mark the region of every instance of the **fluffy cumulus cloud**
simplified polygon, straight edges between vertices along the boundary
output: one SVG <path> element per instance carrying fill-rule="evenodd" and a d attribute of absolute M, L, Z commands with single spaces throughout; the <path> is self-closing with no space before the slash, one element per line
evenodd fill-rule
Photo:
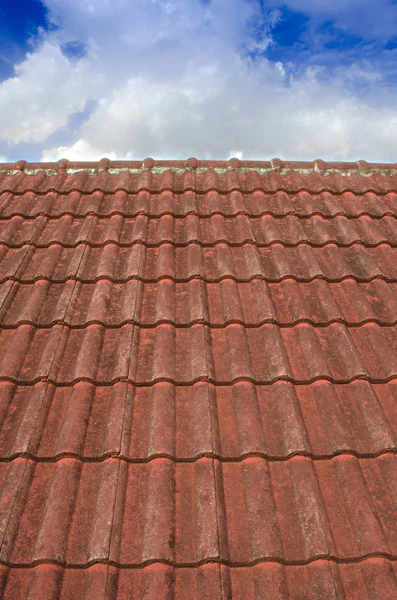
<path fill-rule="evenodd" d="M 50 161 L 65 157 L 74 160 L 92 160 L 107 156 L 111 158 L 180 158 L 193 155 L 205 158 L 227 158 L 233 154 L 243 158 L 302 158 L 396 160 L 397 113 L 394 84 L 377 60 L 334 61 L 329 65 L 307 59 L 307 52 L 300 57 L 298 48 L 284 60 L 282 56 L 275 59 L 268 53 L 278 45 L 274 29 L 282 22 L 285 6 L 304 15 L 315 29 L 326 20 L 354 35 L 367 36 L 372 46 L 379 39 L 381 26 L 376 20 L 354 19 L 354 10 L 363 3 L 372 5 L 371 0 L 352 0 L 350 12 L 344 8 L 350 3 L 300 0 L 262 2 L 256 0 L 59 0 L 45 0 L 51 29 L 39 31 L 29 54 L 15 69 L 14 76 L 0 83 L 0 155 Z M 389 0 L 380 0 L 390 12 L 389 24 L 397 15 Z"/>

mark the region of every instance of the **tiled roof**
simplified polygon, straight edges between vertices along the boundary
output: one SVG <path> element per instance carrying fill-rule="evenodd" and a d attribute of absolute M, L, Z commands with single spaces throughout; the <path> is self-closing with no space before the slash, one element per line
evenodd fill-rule
<path fill-rule="evenodd" d="M 112 162 L 105 159 L 97 163 L 0 164 L 0 596 L 6 600 L 123 600 L 393 600 L 397 594 L 397 164 L 244 162 L 201 162 L 191 158 L 185 162 Z"/>

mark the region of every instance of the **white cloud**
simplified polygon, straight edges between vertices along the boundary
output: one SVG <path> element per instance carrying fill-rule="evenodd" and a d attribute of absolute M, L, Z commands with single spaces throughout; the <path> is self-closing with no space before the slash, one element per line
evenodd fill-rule
<path fill-rule="evenodd" d="M 42 160 L 50 162 L 57 161 L 61 158 L 67 157 L 77 161 L 94 161 L 101 157 L 98 153 L 98 149 L 92 147 L 90 143 L 84 140 L 80 139 L 70 146 L 60 146 L 50 149 L 44 150 Z M 113 160 L 118 159 L 118 154 L 111 152 L 107 152 L 106 157 Z"/>
<path fill-rule="evenodd" d="M 98 0 L 94 3 L 82 0 L 46 0 L 52 21 L 59 23 L 59 29 L 42 35 L 43 41 L 18 68 L 17 76 L 0 84 L 0 152 L 2 143 L 40 143 L 42 160 L 57 160 L 65 157 L 74 160 L 92 160 L 107 156 L 111 158 L 180 157 L 226 158 L 233 154 L 249 158 L 302 158 L 395 160 L 394 152 L 397 129 L 397 110 L 391 94 L 383 93 L 383 103 L 362 98 L 351 83 L 370 77 L 358 66 L 341 69 L 330 79 L 323 70 L 312 69 L 288 80 L 288 67 L 279 61 L 275 65 L 263 59 L 243 58 L 242 47 L 259 49 L 271 43 L 271 28 L 263 24 L 263 39 L 252 38 L 258 6 L 246 0 L 212 0 L 210 4 L 195 0 Z M 61 130 L 67 126 L 70 116 L 84 109 L 88 101 L 94 101 L 95 108 L 73 134 L 71 143 L 62 143 Z M 66 58 L 60 50 L 61 44 L 74 41 L 85 44 L 87 52 L 80 60 Z M 380 73 L 368 71 L 375 85 L 381 89 Z M 275 21 L 277 15 L 273 12 L 268 19 Z"/>
<path fill-rule="evenodd" d="M 16 143 L 26 141 L 42 142 L 52 133 L 58 129 L 65 126 L 69 117 L 73 112 L 81 111 L 84 107 L 87 96 L 87 86 L 85 82 L 88 74 L 83 65 L 73 66 L 62 54 L 59 48 L 55 45 L 45 42 L 40 48 L 28 55 L 26 60 L 20 65 L 16 67 L 16 76 L 7 80 L 0 86 L 0 136 L 10 143 Z"/>

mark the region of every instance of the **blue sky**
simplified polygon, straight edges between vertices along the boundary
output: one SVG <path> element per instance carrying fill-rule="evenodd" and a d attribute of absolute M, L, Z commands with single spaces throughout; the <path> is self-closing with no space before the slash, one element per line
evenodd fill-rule
<path fill-rule="evenodd" d="M 397 0 L 193 0 L 21 0 L 17 3 L 0 0 L 0 160 L 38 160 L 118 158 L 183 158 L 191 155 L 207 158 L 270 158 L 276 156 L 286 159 L 356 159 L 396 161 L 395 142 L 397 135 Z"/>

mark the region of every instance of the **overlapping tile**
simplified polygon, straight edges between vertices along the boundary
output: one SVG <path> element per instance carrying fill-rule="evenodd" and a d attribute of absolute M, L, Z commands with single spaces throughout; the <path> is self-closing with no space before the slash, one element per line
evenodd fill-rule
<path fill-rule="evenodd" d="M 397 165 L 263 162 L 156 163 L 147 158 L 143 163 L 111 163 L 30 165 L 22 162 L 0 169 L 0 595 L 7 599 L 97 598 L 184 599 L 227 598 L 390 600 L 396 595 L 397 367 Z"/>
<path fill-rule="evenodd" d="M 257 278 L 272 282 L 280 282 L 289 277 L 305 283 L 319 278 L 335 283 L 351 277 L 362 283 L 379 278 L 389 282 L 397 282 L 397 266 L 394 260 L 396 250 L 388 244 L 382 244 L 373 248 L 366 248 L 359 243 L 345 248 L 332 243 L 322 247 L 314 247 L 304 244 L 294 247 L 288 247 L 278 243 L 268 247 L 260 247 L 250 243 L 234 247 L 222 242 L 212 247 L 204 247 L 194 242 L 181 248 L 167 242 L 157 247 L 148 247 L 140 243 L 125 248 L 111 242 L 103 247 L 92 247 L 83 243 L 73 247 L 65 247 L 60 244 L 54 244 L 44 248 L 36 248 L 28 244 L 15 249 L 0 245 L 0 254 L 3 258 L 0 282 L 12 280 L 24 283 L 32 283 L 42 278 L 55 283 L 64 283 L 71 278 L 88 283 L 93 283 L 103 278 L 120 283 L 136 278 L 149 282 L 169 278 L 182 282 L 197 278 L 210 282 L 217 282 L 229 277 L 241 282 L 246 282 Z"/>
<path fill-rule="evenodd" d="M 158 218 L 165 214 L 179 218 L 191 215 L 206 217 L 217 214 L 229 218 L 244 214 L 253 219 L 266 215 L 277 217 L 293 215 L 306 219 L 317 215 L 327 220 L 341 216 L 351 219 L 367 216 L 376 219 L 389 216 L 395 217 L 397 208 L 397 192 L 393 191 L 381 196 L 369 192 L 358 196 L 350 192 L 344 192 L 337 196 L 327 192 L 318 194 L 306 191 L 291 194 L 284 191 L 269 193 L 259 190 L 246 195 L 237 189 L 225 195 L 215 190 L 199 195 L 194 189 L 177 194 L 168 190 L 159 193 L 144 191 L 128 195 L 123 189 L 111 194 L 97 190 L 90 195 L 75 191 L 65 194 L 54 192 L 44 194 L 29 192 L 17 194 L 0 192 L 0 216 L 7 220 L 19 215 L 26 219 L 42 216 L 53 219 L 69 215 L 73 217 L 96 216 L 100 218 L 118 215 L 127 218 L 145 215 L 149 218 Z"/>
<path fill-rule="evenodd" d="M 194 241 L 208 247 L 224 241 L 232 246 L 252 242 L 259 246 L 267 246 L 277 243 L 287 246 L 296 246 L 300 244 L 307 244 L 320 247 L 332 243 L 342 246 L 350 246 L 357 243 L 370 247 L 382 244 L 397 245 L 397 221 L 395 217 L 385 216 L 377 219 L 367 216 L 348 219 L 344 216 L 337 216 L 333 219 L 328 219 L 318 216 L 303 219 L 295 215 L 287 215 L 282 218 L 269 215 L 254 218 L 243 214 L 232 217 L 226 217 L 220 214 L 207 217 L 199 217 L 196 213 L 177 218 L 172 215 L 166 214 L 158 218 L 148 218 L 144 213 L 133 217 L 127 217 L 117 214 L 110 217 L 99 217 L 91 215 L 77 217 L 67 214 L 58 218 L 38 217 L 31 219 L 15 216 L 0 223 L 0 243 L 12 247 L 19 247 L 29 242 L 36 247 L 46 247 L 52 244 L 61 244 L 68 247 L 73 247 L 84 242 L 96 247 L 112 243 L 127 247 L 132 244 L 142 242 L 149 246 L 157 246 L 166 242 L 183 247 Z"/>
<path fill-rule="evenodd" d="M 275 600 L 299 600 L 309 598 L 313 600 L 337 600 L 344 598 L 351 600 L 393 600 L 395 589 L 395 566 L 383 559 L 368 559 L 360 563 L 334 564 L 319 560 L 306 566 L 287 566 L 271 563 L 233 569 L 227 567 L 210 564 L 195 568 L 174 568 L 159 563 L 140 569 L 118 569 L 112 566 L 98 565 L 85 569 L 69 569 L 64 571 L 59 567 L 52 565 L 39 566 L 29 570 L 0 568 L 2 589 L 4 600 L 15 599 L 15 590 L 23 597 L 38 600 L 44 597 L 50 600 L 96 600 L 101 597 L 110 600 L 151 600 L 167 600 L 171 597 L 177 600 L 223 600 L 227 597 L 239 600 L 251 600 L 269 597 Z"/>
<path fill-rule="evenodd" d="M 0 329 L 0 341 L 4 354 L 0 364 L 0 379 L 25 384 L 31 384 L 44 379 L 63 385 L 69 385 L 82 380 L 104 385 L 127 379 L 139 385 L 150 385 L 157 381 L 168 381 L 178 384 L 187 385 L 203 380 L 223 385 L 246 379 L 258 384 L 270 384 L 281 379 L 301 384 L 323 379 L 344 384 L 359 378 L 381 383 L 397 378 L 397 326 L 381 327 L 373 323 L 366 323 L 362 327 L 348 328 L 339 322 L 319 329 L 305 322 L 292 327 L 281 328 L 272 323 L 249 329 L 238 323 L 221 328 L 212 328 L 199 324 L 181 328 L 168 324 L 161 324 L 154 328 L 143 328 L 128 324 L 118 328 L 109 328 L 96 324 L 74 329 L 60 325 L 41 329 L 28 325 L 21 325 L 15 329 Z"/>
<path fill-rule="evenodd" d="M 201 194 L 211 190 L 228 193 L 234 190 L 250 193 L 261 190 L 272 193 L 285 190 L 290 193 L 296 193 L 300 191 L 310 191 L 315 193 L 328 192 L 337 195 L 347 191 L 360 195 L 370 192 L 382 195 L 397 189 L 397 176 L 395 170 L 386 176 L 376 171 L 368 177 L 358 172 L 357 167 L 344 169 L 340 167 L 327 174 L 321 174 L 312 167 L 311 172 L 305 173 L 297 169 L 291 169 L 284 173 L 278 172 L 270 168 L 261 170 L 259 165 L 255 168 L 212 168 L 208 164 L 204 169 L 196 171 L 187 167 L 181 169 L 175 168 L 160 167 L 160 172 L 143 167 L 139 170 L 126 167 L 115 173 L 104 170 L 90 173 L 89 169 L 82 168 L 77 172 L 64 169 L 57 170 L 56 164 L 54 170 L 47 169 L 47 173 L 41 170 L 36 173 L 18 172 L 7 174 L 1 178 L 0 192 L 22 193 L 26 191 L 34 191 L 42 194 L 54 191 L 61 193 L 68 193 L 75 191 L 90 193 L 97 191 L 112 193 L 121 189 L 129 193 L 136 193 L 140 191 L 159 192 L 166 190 L 180 193 L 186 190 L 195 190 Z"/>
<path fill-rule="evenodd" d="M 33 386 L 20 386 L 7 382 L 1 382 L 0 431 L 0 458 L 23 456 L 43 460 L 59 459 L 65 455 L 100 461 L 112 456 L 130 461 L 145 462 L 161 456 L 181 461 L 193 461 L 203 456 L 213 457 L 223 461 L 235 461 L 253 455 L 272 460 L 286 460 L 296 454 L 317 459 L 348 453 L 362 458 L 395 451 L 397 436 L 397 415 L 395 410 L 397 395 L 397 383 L 373 384 L 360 380 L 347 384 L 337 385 L 324 381 L 298 386 L 283 381 L 270 386 L 260 386 L 247 382 L 236 383 L 232 386 L 216 386 L 203 382 L 188 386 L 178 386 L 165 382 L 140 388 L 122 381 L 113 385 L 97 386 L 87 382 L 79 382 L 71 387 L 58 387 L 43 381 Z"/>
<path fill-rule="evenodd" d="M 15 328 L 24 323 L 40 327 L 48 327 L 56 323 L 62 323 L 73 328 L 83 327 L 95 323 L 114 328 L 130 323 L 145 327 L 153 327 L 162 323 L 169 323 L 179 327 L 187 327 L 196 323 L 203 323 L 215 328 L 237 323 L 250 327 L 257 327 L 266 323 L 274 323 L 282 327 L 288 327 L 303 322 L 315 325 L 324 326 L 339 322 L 351 327 L 371 322 L 384 326 L 397 324 L 397 283 L 388 283 L 381 279 L 375 279 L 367 283 L 360 283 L 353 279 L 347 279 L 335 284 L 320 279 L 307 283 L 300 283 L 293 279 L 286 279 L 279 283 L 268 283 L 260 278 L 241 284 L 229 278 L 213 283 L 195 279 L 184 283 L 177 283 L 171 279 L 165 278 L 156 283 L 145 283 L 140 280 L 132 279 L 124 283 L 114 283 L 105 278 L 91 284 L 70 280 L 63 284 L 50 282 L 44 279 L 31 284 L 18 283 L 10 280 L 1 286 L 0 311 L 0 323 L 3 328 Z"/>
<path fill-rule="evenodd" d="M 383 455 L 377 458 L 360 459 L 350 456 L 339 456 L 326 461 L 313 461 L 304 457 L 294 457 L 287 461 L 267 461 L 256 457 L 237 462 L 219 462 L 204 458 L 185 463 L 159 458 L 146 463 L 127 463 L 113 458 L 97 463 L 84 463 L 74 458 L 64 458 L 54 463 L 33 461 L 21 458 L 0 465 L 0 479 L 2 483 L 1 513 L 6 526 L 2 528 L 0 558 L 3 563 L 19 566 L 36 564 L 41 561 L 80 566 L 106 561 L 117 565 L 138 566 L 160 561 L 175 565 L 196 565 L 209 561 L 244 566 L 267 560 L 294 564 L 306 563 L 319 558 L 349 560 L 373 556 L 392 558 L 397 553 L 397 533 L 395 529 L 397 462 L 393 455 Z"/>

